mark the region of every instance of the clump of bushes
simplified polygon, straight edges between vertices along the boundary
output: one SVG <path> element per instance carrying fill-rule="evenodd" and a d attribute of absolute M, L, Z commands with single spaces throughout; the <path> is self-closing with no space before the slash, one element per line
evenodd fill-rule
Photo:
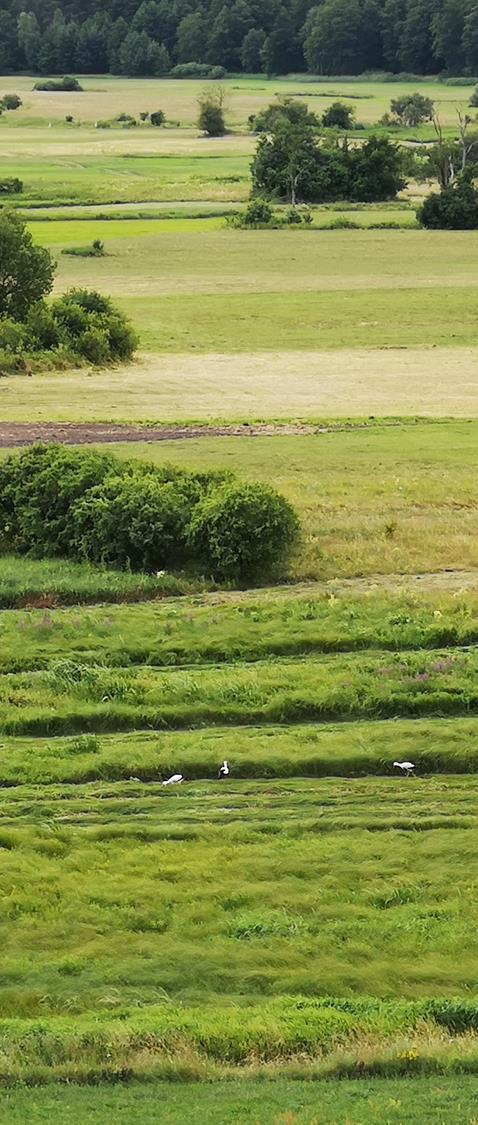
<path fill-rule="evenodd" d="M 16 212 L 0 211 L 0 364 L 4 367 L 22 367 L 17 361 L 19 357 L 37 358 L 44 352 L 59 365 L 86 360 L 93 363 L 105 363 L 130 358 L 137 344 L 137 338 L 129 322 L 110 300 L 94 290 L 72 289 L 47 305 L 44 298 L 51 292 L 56 267 L 47 249 L 35 245 L 23 219 Z M 104 252 L 103 244 L 98 239 L 91 249 L 96 257 Z"/>
<path fill-rule="evenodd" d="M 62 250 L 62 254 L 68 256 L 91 258 L 103 257 L 105 254 L 104 243 L 100 240 L 96 238 L 90 245 L 75 247 L 67 247 Z"/>
<path fill-rule="evenodd" d="M 339 101 L 335 101 L 326 109 L 322 117 L 322 126 L 329 128 L 336 128 L 345 130 L 353 128 L 355 116 L 353 107 Z"/>
<path fill-rule="evenodd" d="M 308 126 L 316 128 L 319 126 L 319 120 L 313 112 L 308 110 L 307 105 L 288 96 L 279 99 L 258 113 L 249 117 L 249 127 L 256 133 L 267 133 L 276 128 L 279 122 L 286 121 L 293 125 Z"/>
<path fill-rule="evenodd" d="M 21 107 L 23 103 L 19 95 L 15 94 L 6 94 L 1 98 L 0 105 L 2 110 L 13 111 Z"/>
<path fill-rule="evenodd" d="M 171 466 L 158 467 L 148 463 L 122 461 L 107 453 L 73 450 L 56 444 L 36 444 L 18 455 L 9 456 L 0 466 L 0 540 L 4 549 L 44 557 L 66 556 L 78 560 L 106 563 L 124 569 L 153 571 L 164 568 L 198 568 L 216 580 L 239 583 L 280 576 L 298 539 L 299 524 L 292 506 L 272 488 L 257 484 L 242 484 L 227 473 L 190 473 Z"/>
<path fill-rule="evenodd" d="M 5 195 L 18 194 L 23 192 L 23 182 L 17 177 L 0 180 L 0 195 Z"/>
<path fill-rule="evenodd" d="M 83 88 L 76 77 L 65 76 L 61 79 L 42 80 L 34 84 L 33 90 L 45 92 L 82 92 Z"/>
<path fill-rule="evenodd" d="M 438 193 L 431 193 L 425 200 L 417 212 L 417 220 L 424 227 L 431 229 L 441 229 L 464 230 L 478 229 L 478 191 L 468 174 L 464 174 L 454 183 L 443 189 Z"/>
<path fill-rule="evenodd" d="M 188 62 L 175 65 L 170 71 L 170 76 L 177 78 L 200 78 L 221 79 L 225 77 L 227 73 L 226 69 L 222 66 L 218 66 L 195 62 Z"/>

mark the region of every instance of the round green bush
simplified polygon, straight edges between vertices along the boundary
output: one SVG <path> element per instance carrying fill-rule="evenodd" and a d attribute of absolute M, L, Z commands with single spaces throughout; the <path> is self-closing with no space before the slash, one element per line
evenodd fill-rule
<path fill-rule="evenodd" d="M 123 568 L 152 571 L 169 566 L 182 566 L 187 558 L 187 535 L 193 503 L 187 480 L 162 481 L 153 474 L 136 474 L 132 471 L 131 475 L 107 479 L 103 484 L 89 490 L 74 507 L 72 514 L 73 528 L 72 541 L 78 555 L 92 561 L 106 563 Z"/>
<path fill-rule="evenodd" d="M 217 580 L 244 582 L 276 577 L 282 573 L 287 560 L 299 539 L 299 523 L 295 511 L 286 499 L 267 485 L 230 483 L 210 493 L 194 510 L 190 530 L 190 541 L 195 554 Z"/>
<path fill-rule="evenodd" d="M 59 444 L 38 444 L 0 462 L 0 545 L 3 549 L 45 557 L 61 556 L 112 564 L 118 567 L 150 571 L 167 568 L 200 569 L 218 579 L 236 582 L 273 577 L 280 572 L 298 537 L 298 520 L 290 504 L 269 486 L 239 484 L 227 473 L 192 473 L 167 465 L 158 467 L 144 462 L 128 461 L 89 449 L 78 451 Z"/>

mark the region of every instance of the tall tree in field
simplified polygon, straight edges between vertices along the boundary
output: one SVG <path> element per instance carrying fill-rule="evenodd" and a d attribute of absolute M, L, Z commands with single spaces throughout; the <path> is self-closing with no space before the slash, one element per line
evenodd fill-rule
<path fill-rule="evenodd" d="M 2 211 L 0 215 L 0 317 L 7 316 L 17 320 L 23 320 L 30 307 L 51 291 L 55 270 L 55 265 L 48 250 L 35 244 L 22 218 L 14 212 Z"/>

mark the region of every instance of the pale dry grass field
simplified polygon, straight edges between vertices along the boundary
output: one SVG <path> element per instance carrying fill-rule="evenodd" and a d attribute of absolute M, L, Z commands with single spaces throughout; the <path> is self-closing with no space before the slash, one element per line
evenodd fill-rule
<path fill-rule="evenodd" d="M 70 114 L 86 122 L 110 118 L 122 110 L 138 116 L 140 112 L 162 108 L 170 121 L 178 121 L 182 125 L 194 125 L 197 117 L 197 98 L 208 80 L 149 79 L 91 76 L 82 77 L 83 93 L 55 93 L 35 92 L 32 88 L 37 79 L 26 76 L 0 77 L 0 95 L 15 91 L 21 95 L 24 103 L 15 120 L 28 120 L 35 118 L 58 120 Z M 341 99 L 354 105 L 357 118 L 365 124 L 375 123 L 389 108 L 391 98 L 416 89 L 418 84 L 412 80 L 398 83 L 353 81 L 336 78 L 313 79 L 309 76 L 268 79 L 265 75 L 257 77 L 232 77 L 224 81 L 227 96 L 226 116 L 232 127 L 245 127 L 248 116 L 273 100 L 275 96 L 302 94 L 319 116 L 332 100 Z M 457 110 L 467 107 L 471 88 L 446 86 L 436 81 L 419 83 L 420 92 L 434 99 L 444 124 L 453 124 Z"/>
<path fill-rule="evenodd" d="M 338 351 L 300 351 L 229 354 L 142 356 L 132 365 L 104 371 L 90 369 L 12 377 L 0 380 L 0 417 L 5 421 L 152 421 L 311 418 L 414 415 L 461 418 L 478 416 L 478 348 L 342 349 Z"/>

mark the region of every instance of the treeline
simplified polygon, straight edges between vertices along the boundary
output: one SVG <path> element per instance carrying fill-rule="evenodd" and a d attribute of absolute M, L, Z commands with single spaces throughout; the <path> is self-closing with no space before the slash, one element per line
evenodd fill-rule
<path fill-rule="evenodd" d="M 317 4 L 309 0 L 231 0 L 141 0 L 108 0 L 99 12 L 96 0 L 29 0 L 26 11 L 21 0 L 13 0 L 0 6 L 0 73 L 27 70 L 42 74 L 60 74 L 68 72 L 158 76 L 189 63 L 251 73 L 263 72 L 269 75 L 306 71 L 316 74 L 357 74 L 367 71 L 422 74 L 446 73 L 456 76 L 478 73 L 478 6 L 471 0 L 324 0 Z"/>

